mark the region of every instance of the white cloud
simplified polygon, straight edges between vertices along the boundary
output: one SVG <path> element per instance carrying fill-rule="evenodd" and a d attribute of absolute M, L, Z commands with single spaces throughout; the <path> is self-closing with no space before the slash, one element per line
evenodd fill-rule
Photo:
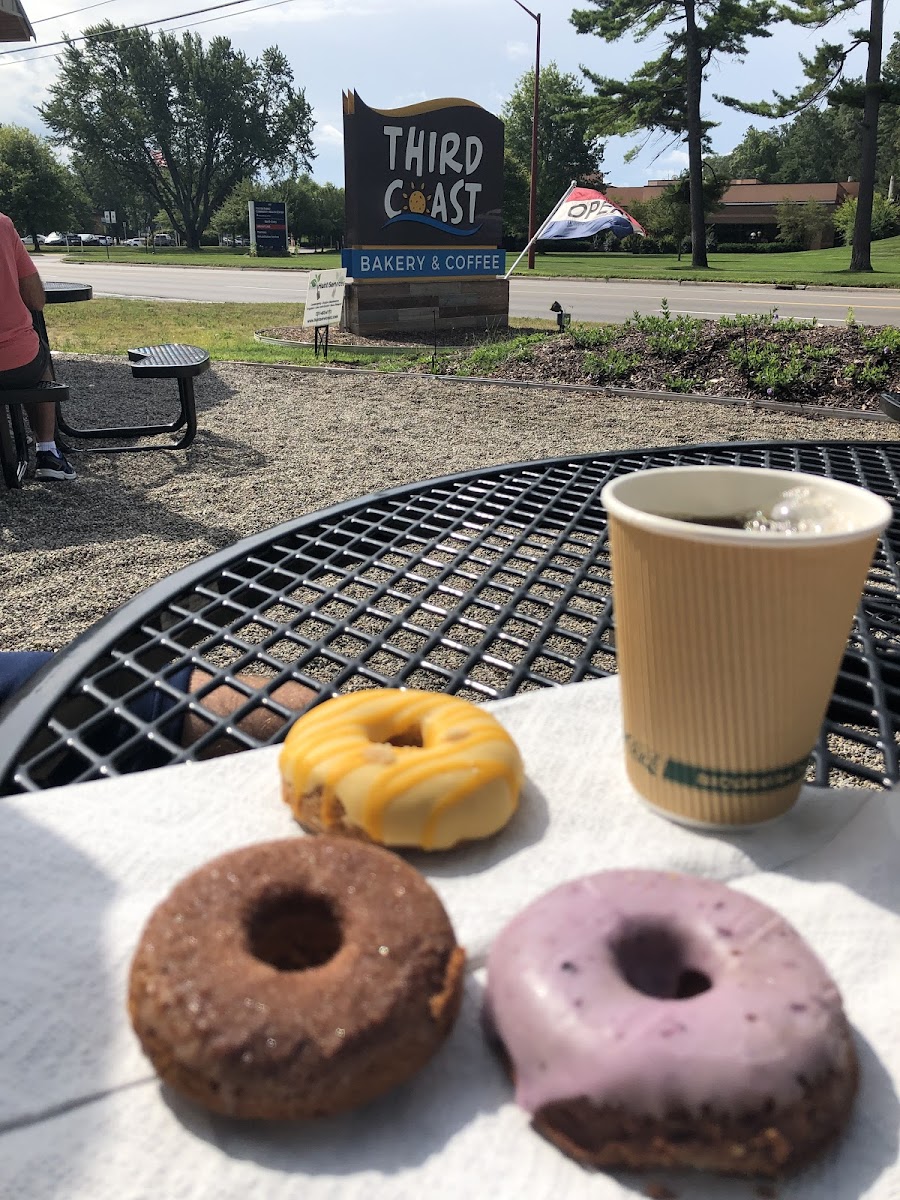
<path fill-rule="evenodd" d="M 534 59 L 534 45 L 521 41 L 508 42 L 505 47 L 505 53 L 507 58 L 511 60 Z"/>
<path fill-rule="evenodd" d="M 672 150 L 671 152 L 660 159 L 660 165 L 680 169 L 688 166 L 689 160 L 689 156 L 686 151 L 678 150 Z"/>
<path fill-rule="evenodd" d="M 315 131 L 315 140 L 318 145 L 327 145 L 332 146 L 343 145 L 343 130 L 332 124 L 325 124 L 317 125 Z"/>

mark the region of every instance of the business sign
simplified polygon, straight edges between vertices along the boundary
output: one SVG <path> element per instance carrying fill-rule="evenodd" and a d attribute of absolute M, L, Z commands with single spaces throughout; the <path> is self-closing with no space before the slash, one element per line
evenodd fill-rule
<path fill-rule="evenodd" d="M 345 268 L 332 270 L 314 271 L 309 275 L 303 321 L 303 326 L 322 326 L 340 323 L 347 275 Z"/>
<path fill-rule="evenodd" d="M 502 237 L 503 150 L 503 121 L 472 102 L 460 99 L 434 100 L 398 109 L 380 110 L 366 106 L 355 92 L 344 94 L 345 244 L 355 250 L 424 252 L 453 248 L 459 253 L 496 251 Z M 407 266 L 407 257 L 388 258 L 389 265 L 379 277 L 425 274 L 464 273 L 496 274 L 492 266 L 473 272 L 448 266 L 449 261 L 436 256 L 436 265 L 420 272 Z"/>
<path fill-rule="evenodd" d="M 439 249 L 407 248 L 403 250 L 342 250 L 342 262 L 349 276 L 357 280 L 367 279 L 412 278 L 501 275 L 505 273 L 505 250 Z"/>
<path fill-rule="evenodd" d="M 251 245 L 255 245 L 257 250 L 281 252 L 287 252 L 287 231 L 286 204 L 281 202 L 259 202 L 250 200 L 248 206 Z"/>

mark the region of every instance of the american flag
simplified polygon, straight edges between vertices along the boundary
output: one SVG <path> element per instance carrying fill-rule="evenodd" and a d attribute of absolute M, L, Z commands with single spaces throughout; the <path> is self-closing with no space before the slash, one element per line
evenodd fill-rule
<path fill-rule="evenodd" d="M 159 149 L 150 149 L 150 155 L 154 162 L 162 169 L 167 169 L 167 163 L 163 154 Z"/>

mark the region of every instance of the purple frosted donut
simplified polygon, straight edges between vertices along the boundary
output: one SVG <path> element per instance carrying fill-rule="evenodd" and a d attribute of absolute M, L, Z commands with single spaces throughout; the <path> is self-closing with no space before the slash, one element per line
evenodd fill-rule
<path fill-rule="evenodd" d="M 495 941 L 489 955 L 485 1015 L 488 1031 L 501 1048 L 515 1083 L 517 1102 L 532 1115 L 535 1127 L 574 1159 L 598 1167 L 658 1168 L 687 1166 L 738 1174 L 775 1176 L 801 1165 L 832 1140 L 846 1123 L 857 1084 L 857 1064 L 851 1033 L 835 983 L 801 936 L 772 909 L 723 884 L 687 875 L 620 869 L 566 883 L 538 899 L 511 921 Z"/>

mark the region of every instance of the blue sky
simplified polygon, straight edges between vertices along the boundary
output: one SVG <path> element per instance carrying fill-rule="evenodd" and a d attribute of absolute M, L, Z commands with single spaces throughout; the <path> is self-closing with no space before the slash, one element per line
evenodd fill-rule
<path fill-rule="evenodd" d="M 173 30 L 192 22 L 204 38 L 222 34 L 252 57 L 270 44 L 278 44 L 293 66 L 296 81 L 304 86 L 316 119 L 314 177 L 323 182 L 343 183 L 341 91 L 354 88 L 373 107 L 394 107 L 440 96 L 461 96 L 498 113 L 524 71 L 533 64 L 535 23 L 510 0 L 291 0 L 255 13 L 238 9 L 166 23 Z M 811 53 L 818 35 L 782 25 L 774 37 L 753 43 L 744 64 L 727 59 L 712 69 L 706 88 L 705 113 L 722 124 L 712 135 L 717 152 L 730 151 L 752 120 L 723 108 L 712 99 L 713 91 L 730 92 L 749 99 L 768 97 L 773 86 L 788 93 L 802 78 L 797 53 Z M 596 37 L 577 34 L 568 19 L 578 0 L 530 0 L 527 7 L 542 13 L 542 63 L 554 62 L 581 78 L 581 64 L 603 75 L 626 76 L 659 48 L 654 42 L 606 44 Z M 45 133 L 35 110 L 58 69 L 51 51 L 35 49 L 0 57 L 0 123 L 17 123 Z M 88 24 L 106 18 L 122 24 L 148 20 L 147 6 L 139 0 L 112 0 L 90 10 L 59 19 L 55 15 L 79 6 L 87 0 L 23 0 L 41 44 L 78 32 Z M 629 164 L 623 158 L 635 140 L 609 138 L 604 163 L 607 179 L 622 186 L 677 173 L 686 161 L 684 147 L 653 143 Z M 160 0 L 153 8 L 162 16 L 192 11 L 216 0 Z M 844 25 L 852 29 L 868 22 L 868 6 L 863 3 Z M 887 6 L 885 50 L 898 26 L 897 12 Z M 865 66 L 860 56 L 854 74 L 861 74 Z M 267 0 L 248 0 L 247 10 Z"/>

